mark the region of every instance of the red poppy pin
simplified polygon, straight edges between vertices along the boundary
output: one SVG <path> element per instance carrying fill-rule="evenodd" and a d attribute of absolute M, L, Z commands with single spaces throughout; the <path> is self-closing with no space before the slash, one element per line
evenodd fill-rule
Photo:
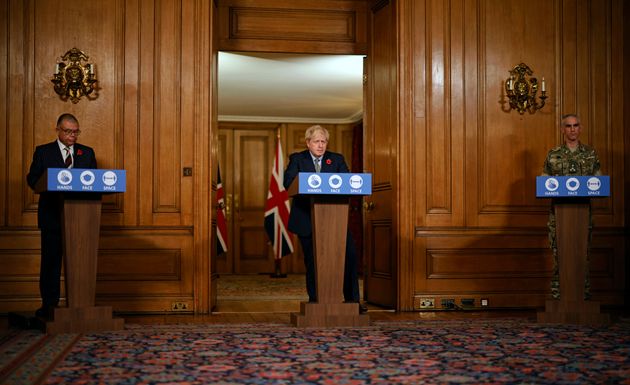
<path fill-rule="evenodd" d="M 80 156 L 81 154 L 82 156 L 83 152 L 80 148 L 79 150 L 78 148 L 77 153 L 76 155 Z"/>
<path fill-rule="evenodd" d="M 326 162 L 327 165 L 333 164 L 332 163 L 331 159 L 327 159 Z"/>

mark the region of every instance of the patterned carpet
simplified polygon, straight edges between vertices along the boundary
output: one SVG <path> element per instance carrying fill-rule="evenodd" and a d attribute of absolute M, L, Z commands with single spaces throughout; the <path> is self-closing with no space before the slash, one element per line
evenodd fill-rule
<path fill-rule="evenodd" d="M 5 330 L 0 337 L 0 384 L 37 384 L 42 382 L 58 362 L 62 360 L 79 338 L 79 334 L 61 334 L 52 336 L 46 335 L 39 331 L 29 330 Z"/>
<path fill-rule="evenodd" d="M 8 349 L 2 343 L 0 384 L 32 383 L 19 381 L 19 374 L 32 370 L 34 380 L 47 373 L 46 384 L 350 384 L 623 384 L 630 384 L 630 322 L 626 321 L 603 327 L 544 325 L 513 319 L 382 322 L 363 328 L 301 329 L 278 324 L 216 325 L 126 325 L 126 331 L 88 334 L 75 341 L 63 361 L 55 362 L 75 336 L 61 337 L 55 344 L 48 366 L 34 362 L 34 369 L 12 364 L 19 349 L 15 340 Z M 41 343 L 42 336 L 30 335 L 31 345 Z"/>

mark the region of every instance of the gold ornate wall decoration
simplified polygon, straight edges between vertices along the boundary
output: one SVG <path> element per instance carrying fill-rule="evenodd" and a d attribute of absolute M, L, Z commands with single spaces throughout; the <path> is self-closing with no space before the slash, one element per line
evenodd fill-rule
<path fill-rule="evenodd" d="M 88 62 L 89 58 L 85 53 L 76 48 L 72 48 L 63 55 L 61 59 L 56 63 L 55 72 L 51 81 L 54 85 L 54 89 L 61 99 L 65 101 L 69 99 L 74 103 L 78 103 L 81 97 L 84 96 L 89 99 L 94 99 L 97 97 L 96 93 L 92 95 L 97 81 L 95 74 L 95 65 Z"/>
<path fill-rule="evenodd" d="M 509 72 L 511 76 L 505 82 L 505 86 L 506 94 L 509 100 L 510 109 L 506 110 L 506 113 L 515 108 L 521 115 L 526 111 L 532 114 L 543 107 L 545 105 L 546 93 L 546 86 L 544 76 L 540 83 L 540 88 L 541 94 L 539 98 L 540 102 L 539 104 L 536 99 L 539 86 L 537 78 L 530 76 L 534 73 L 526 64 L 520 63 Z"/>

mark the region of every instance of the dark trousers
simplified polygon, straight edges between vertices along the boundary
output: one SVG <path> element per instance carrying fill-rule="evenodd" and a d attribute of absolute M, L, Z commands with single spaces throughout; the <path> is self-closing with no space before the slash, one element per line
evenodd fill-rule
<path fill-rule="evenodd" d="M 345 302 L 359 302 L 360 298 L 358 279 L 358 264 L 356 251 L 353 240 L 350 233 L 348 232 L 346 243 L 346 253 L 344 267 L 343 294 Z M 313 243 L 312 236 L 298 236 L 301 243 L 304 255 L 304 260 L 306 271 L 306 286 L 309 299 L 309 302 L 317 302 L 315 264 L 315 260 L 313 252 Z"/>
<path fill-rule="evenodd" d="M 43 228 L 41 231 L 41 253 L 40 276 L 39 287 L 43 306 L 57 306 L 60 298 L 60 283 L 62 260 L 63 251 L 62 238 L 62 232 L 60 228 Z"/>

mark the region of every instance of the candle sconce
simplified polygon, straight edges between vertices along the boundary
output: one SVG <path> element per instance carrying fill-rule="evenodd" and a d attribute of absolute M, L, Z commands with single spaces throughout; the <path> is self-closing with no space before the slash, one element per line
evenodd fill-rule
<path fill-rule="evenodd" d="M 93 63 L 88 63 L 89 57 L 83 52 L 77 48 L 73 48 L 67 51 L 61 59 L 56 63 L 55 72 L 51 81 L 54 85 L 54 89 L 61 99 L 65 101 L 69 99 L 74 103 L 78 103 L 81 97 L 85 96 L 89 99 L 95 99 L 96 95 L 89 97 L 95 89 L 96 78 L 95 75 L 95 67 Z"/>
<path fill-rule="evenodd" d="M 526 64 L 520 63 L 509 72 L 511 76 L 505 82 L 505 88 L 507 96 L 509 100 L 510 109 L 516 109 L 522 115 L 526 111 L 532 114 L 534 113 L 545 105 L 546 93 L 546 86 L 544 76 L 540 83 L 540 104 L 536 100 L 539 84 L 537 78 L 530 76 L 534 73 Z"/>

